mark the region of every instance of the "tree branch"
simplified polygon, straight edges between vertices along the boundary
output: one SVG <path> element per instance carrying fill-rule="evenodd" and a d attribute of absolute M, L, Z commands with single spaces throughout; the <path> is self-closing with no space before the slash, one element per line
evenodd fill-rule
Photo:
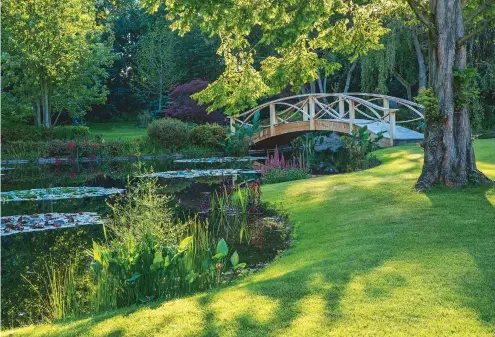
<path fill-rule="evenodd" d="M 407 2 L 411 8 L 414 12 L 419 21 L 423 23 L 427 28 L 433 31 L 435 30 L 434 24 L 429 20 L 427 18 L 427 14 L 420 8 L 421 6 L 413 0 L 407 0 Z"/>
<path fill-rule="evenodd" d="M 479 14 L 483 12 L 486 8 L 491 6 L 495 4 L 495 0 L 488 0 L 486 1 L 485 1 L 477 8 L 471 14 L 466 20 L 466 21 L 464 22 L 469 23 L 475 19 Z"/>
<path fill-rule="evenodd" d="M 456 41 L 456 48 L 458 48 L 462 47 L 464 43 L 473 37 L 480 33 L 487 28 L 488 28 L 489 24 L 489 21 L 487 20 L 483 20 L 483 23 L 476 29 Z"/>

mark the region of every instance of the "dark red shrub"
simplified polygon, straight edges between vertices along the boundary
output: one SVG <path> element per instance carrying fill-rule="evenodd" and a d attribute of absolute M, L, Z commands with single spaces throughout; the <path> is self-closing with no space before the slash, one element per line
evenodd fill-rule
<path fill-rule="evenodd" d="M 165 117 L 170 117 L 197 123 L 220 123 L 222 124 L 226 122 L 225 116 L 219 111 L 215 111 L 211 113 L 206 112 L 207 105 L 200 105 L 189 96 L 204 89 L 208 86 L 208 81 L 197 79 L 178 86 L 169 94 L 169 104 L 163 111 Z"/>

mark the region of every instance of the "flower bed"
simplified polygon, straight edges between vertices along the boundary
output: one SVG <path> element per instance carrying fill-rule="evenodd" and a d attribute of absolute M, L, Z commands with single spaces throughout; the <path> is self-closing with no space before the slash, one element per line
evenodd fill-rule
<path fill-rule="evenodd" d="M 104 223 L 96 212 L 80 212 L 78 213 L 53 213 L 9 216 L 1 217 L 1 236 L 11 235 L 22 232 L 30 232 L 48 230 L 53 229 L 74 227 L 83 225 L 98 224 Z"/>

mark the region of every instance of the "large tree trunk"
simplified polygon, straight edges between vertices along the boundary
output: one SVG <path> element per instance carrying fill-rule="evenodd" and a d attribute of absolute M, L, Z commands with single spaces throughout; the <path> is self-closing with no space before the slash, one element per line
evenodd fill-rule
<path fill-rule="evenodd" d="M 430 30 L 429 47 L 430 61 L 429 65 L 430 81 L 430 86 L 434 88 L 438 103 L 440 118 L 426 115 L 426 122 L 424 146 L 425 150 L 424 163 L 422 173 L 416 185 L 420 189 L 429 188 L 433 184 L 438 182 L 449 186 L 463 186 L 470 182 L 485 182 L 490 180 L 477 170 L 471 136 L 471 131 L 468 111 L 467 107 L 455 112 L 454 89 L 453 70 L 466 68 L 466 49 L 464 45 L 457 47 L 455 42 L 464 36 L 461 6 L 461 0 L 436 0 L 436 6 L 429 9 L 434 16 L 435 31 Z"/>
<path fill-rule="evenodd" d="M 426 69 L 424 58 L 419 41 L 419 40 L 415 31 L 413 29 L 412 33 L 413 41 L 415 49 L 417 60 L 418 65 L 419 83 L 419 88 L 425 88 L 427 84 Z"/>

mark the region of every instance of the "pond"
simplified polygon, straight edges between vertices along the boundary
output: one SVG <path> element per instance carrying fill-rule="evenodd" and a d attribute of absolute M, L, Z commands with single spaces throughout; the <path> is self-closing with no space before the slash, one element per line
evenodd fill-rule
<path fill-rule="evenodd" d="M 255 161 L 263 162 L 264 156 L 236 158 L 229 157 L 196 159 L 157 159 L 141 161 L 111 161 L 74 163 L 62 162 L 41 165 L 35 164 L 8 165 L 9 170 L 2 170 L 2 258 L 2 319 L 10 326 L 41 322 L 44 303 L 38 293 L 45 291 L 47 263 L 62 264 L 76 259 L 80 265 L 89 264 L 87 251 L 92 248 L 93 241 L 101 242 L 106 238 L 102 224 L 110 211 L 107 202 L 112 202 L 112 195 L 125 193 L 128 177 L 139 177 L 153 176 L 157 177 L 163 192 L 172 196 L 174 215 L 180 219 L 196 214 L 204 214 L 211 200 L 212 193 L 259 179 L 259 171 L 252 168 Z M 265 213 L 253 219 L 259 229 L 248 242 L 241 243 L 234 238 L 225 238 L 233 250 L 237 250 L 242 261 L 247 263 L 250 269 L 260 268 L 271 260 L 288 245 L 288 225 L 275 213 Z"/>

